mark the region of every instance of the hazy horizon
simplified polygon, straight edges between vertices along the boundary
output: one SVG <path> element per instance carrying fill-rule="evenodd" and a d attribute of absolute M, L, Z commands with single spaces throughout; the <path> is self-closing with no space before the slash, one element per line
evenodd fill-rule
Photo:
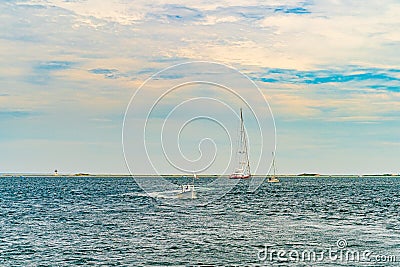
<path fill-rule="evenodd" d="M 351 173 L 356 175 L 370 173 L 399 173 L 400 121 L 400 59 L 397 55 L 400 47 L 399 18 L 400 5 L 396 0 L 363 1 L 362 5 L 348 1 L 238 1 L 231 5 L 218 1 L 160 2 L 139 0 L 132 3 L 120 0 L 111 1 L 11 0 L 0 3 L 1 13 L 0 45 L 1 49 L 0 78 L 0 173 L 24 172 L 49 173 L 56 169 L 61 173 L 129 173 L 122 149 L 122 128 L 125 112 L 132 96 L 147 78 L 170 66 L 195 61 L 209 61 L 233 67 L 245 75 L 260 88 L 259 92 L 243 83 L 236 91 L 250 101 L 257 115 L 267 115 L 261 121 L 266 123 L 263 142 L 257 141 L 257 126 L 248 109 L 244 114 L 250 138 L 251 151 L 250 158 L 252 168 L 261 174 L 268 171 L 275 140 L 278 173 Z M 218 88 L 202 84 L 168 98 L 152 117 L 146 151 L 153 162 L 141 163 L 147 159 L 143 152 L 135 154 L 135 144 L 129 147 L 130 157 L 128 161 L 137 163 L 131 173 L 172 173 L 174 169 L 163 154 L 159 152 L 160 134 L 157 130 L 173 108 L 190 97 L 210 97 L 230 102 L 230 96 Z M 231 147 L 222 128 L 208 122 L 197 122 L 183 131 L 179 150 L 187 164 L 219 149 L 211 172 L 230 173 L 232 168 L 223 172 Z M 185 68 L 178 73 L 161 76 L 148 86 L 135 107 L 150 107 L 160 95 L 159 85 L 169 86 L 200 74 L 217 76 L 219 84 L 235 86 L 237 81 L 216 72 L 207 73 L 207 69 Z M 236 128 L 235 116 L 216 105 L 193 104 L 193 114 L 206 112 Z M 181 112 L 175 117 L 171 117 L 169 127 L 179 127 L 190 113 Z M 147 110 L 130 114 L 129 120 L 135 124 L 146 121 Z M 128 137 L 142 143 L 142 132 L 134 129 Z M 273 115 L 260 111 L 267 105 L 257 102 L 263 98 L 268 101 Z M 231 100 L 231 107 L 236 112 L 243 106 Z M 257 148 L 266 154 L 258 163 Z M 271 126 L 273 117 L 276 128 L 276 140 Z M 207 141 L 205 134 L 211 134 L 214 142 Z"/>
<path fill-rule="evenodd" d="M 6 173 L 0 173 L 0 175 L 22 175 L 55 176 L 53 177 L 62 176 L 103 176 L 101 175 L 108 176 L 134 176 L 138 177 L 143 176 L 185 176 L 190 177 L 190 174 L 172 173 L 153 174 L 137 173 L 139 174 L 121 173 L 94 173 L 84 172 L 66 173 L 60 172 L 56 175 L 50 172 L 37 173 L 33 172 L 8 172 Z M 277 173 L 276 176 L 303 176 L 301 175 L 310 176 L 361 176 L 367 176 L 371 175 L 376 176 L 400 176 L 400 173 L 327 173 L 305 172 L 299 173 Z M 229 174 L 204 173 L 203 173 L 198 175 L 199 177 L 206 176 L 229 176 Z M 272 175 L 271 173 L 269 174 L 252 174 L 252 176 L 260 177 L 268 175 Z"/>

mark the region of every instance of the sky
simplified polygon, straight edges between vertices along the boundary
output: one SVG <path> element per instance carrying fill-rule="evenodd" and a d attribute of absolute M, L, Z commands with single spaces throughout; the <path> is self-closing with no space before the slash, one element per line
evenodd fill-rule
<path fill-rule="evenodd" d="M 397 0 L 370 1 L 327 0 L 321 1 L 255 1 L 208 1 L 46 0 L 7 0 L 0 3 L 0 172 L 52 173 L 56 168 L 61 173 L 129 173 L 123 152 L 122 127 L 126 110 L 135 93 L 152 75 L 174 65 L 197 61 L 220 64 L 247 76 L 251 82 L 235 90 L 248 99 L 259 116 L 266 116 L 268 121 L 262 131 L 267 139 L 262 151 L 268 156 L 276 144 L 276 164 L 278 173 L 292 174 L 305 173 L 344 174 L 399 173 L 400 120 L 400 4 Z M 205 66 L 201 69 L 185 68 L 178 73 L 171 72 L 142 88 L 143 95 L 133 102 L 148 108 L 166 87 L 198 77 L 199 73 L 210 70 Z M 236 113 L 240 105 L 214 87 L 199 86 L 173 95 L 163 103 L 171 108 L 192 97 L 209 97 L 228 101 Z M 190 158 L 199 156 L 199 150 L 194 147 L 210 133 L 222 130 L 208 121 L 195 124 L 181 141 L 181 150 Z M 230 153 L 230 142 L 224 141 L 225 132 L 214 135 L 214 143 L 207 139 L 201 153 L 219 152 L 214 168 L 207 169 L 210 173 L 225 169 L 224 156 Z M 146 155 L 136 149 L 132 140 L 127 163 L 132 162 L 134 174 L 154 173 L 154 166 L 139 163 Z M 192 106 L 200 113 L 226 120 L 236 117 L 228 110 L 213 107 L 215 100 L 208 100 L 207 104 Z M 164 165 L 166 157 L 157 152 L 161 143 L 154 139 L 147 150 L 161 173 L 177 173 L 171 166 Z M 255 136 L 257 127 L 252 127 L 250 110 L 245 110 L 250 146 L 253 152 L 261 147 Z M 152 118 L 152 122 L 164 122 L 169 111 L 160 105 L 157 117 Z M 144 133 L 134 125 L 128 138 L 141 141 Z M 128 118 L 143 123 L 146 119 L 146 112 L 136 112 Z M 255 172 L 261 174 L 268 172 L 271 158 L 261 158 L 264 166 Z M 232 76 L 220 75 L 218 82 L 235 86 Z M 250 154 L 252 166 L 257 165 L 256 155 Z M 182 126 L 179 116 L 169 122 Z M 150 129 L 149 132 L 159 137 L 159 128 Z M 272 133 L 271 123 L 276 125 L 276 140 Z M 268 104 L 256 101 L 264 98 Z M 269 105 L 272 113 L 265 109 Z"/>

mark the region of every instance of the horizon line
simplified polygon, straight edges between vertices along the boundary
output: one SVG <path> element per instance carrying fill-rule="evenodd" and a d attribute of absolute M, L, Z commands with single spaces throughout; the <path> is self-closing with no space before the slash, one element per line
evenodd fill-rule
<path fill-rule="evenodd" d="M 59 174 L 51 173 L 27 172 L 7 172 L 1 173 L 0 171 L 0 177 L 19 176 L 36 176 L 57 177 L 61 177 L 70 176 L 74 177 L 91 176 L 98 176 L 96 177 L 105 176 L 112 176 L 116 177 L 121 176 L 126 177 L 130 176 L 131 177 L 181 177 L 191 176 L 191 174 L 179 174 L 175 173 L 165 174 L 140 174 L 118 173 L 86 173 L 81 172 L 75 173 L 57 173 Z M 278 174 L 274 175 L 281 177 L 289 176 L 287 177 L 296 176 L 302 177 L 303 176 L 315 177 L 344 176 L 356 176 L 360 177 L 365 176 L 400 176 L 400 173 L 366 173 L 362 174 L 350 173 L 334 173 L 336 174 L 328 173 L 318 173 L 305 172 L 294 174 L 295 173 Z M 222 177 L 229 176 L 229 174 L 217 174 L 197 174 L 198 177 L 212 176 L 213 177 Z M 271 176 L 274 174 L 253 174 L 252 177 L 266 177 Z"/>

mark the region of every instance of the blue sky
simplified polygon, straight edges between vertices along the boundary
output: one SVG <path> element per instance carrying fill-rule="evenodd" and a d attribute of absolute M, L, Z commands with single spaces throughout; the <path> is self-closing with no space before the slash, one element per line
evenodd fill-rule
<path fill-rule="evenodd" d="M 133 93 L 151 75 L 174 64 L 197 60 L 217 62 L 233 66 L 256 82 L 272 108 L 277 129 L 277 166 L 280 173 L 316 172 L 321 173 L 399 173 L 400 123 L 400 18 L 400 3 L 394 0 L 357 2 L 344 0 L 308 1 L 236 1 L 230 4 L 223 1 L 161 1 L 87 0 L 83 1 L 41 0 L 16 1 L 10 0 L 0 2 L 0 59 L 0 172 L 51 172 L 56 168 L 62 173 L 88 172 L 93 173 L 127 173 L 121 142 L 121 130 L 125 110 Z M 178 80 L 184 76 L 170 76 L 163 79 Z M 141 173 L 152 172 L 144 168 L 135 171 Z M 163 172 L 173 172 L 167 168 Z"/>

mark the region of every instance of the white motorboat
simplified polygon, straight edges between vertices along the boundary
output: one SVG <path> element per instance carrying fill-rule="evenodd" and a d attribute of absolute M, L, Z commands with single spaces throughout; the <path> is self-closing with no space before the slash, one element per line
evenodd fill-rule
<path fill-rule="evenodd" d="M 194 173 L 193 180 L 192 184 L 181 185 L 181 192 L 177 194 L 177 197 L 181 199 L 195 199 L 197 196 L 194 185 L 194 179 L 198 177 Z"/>

